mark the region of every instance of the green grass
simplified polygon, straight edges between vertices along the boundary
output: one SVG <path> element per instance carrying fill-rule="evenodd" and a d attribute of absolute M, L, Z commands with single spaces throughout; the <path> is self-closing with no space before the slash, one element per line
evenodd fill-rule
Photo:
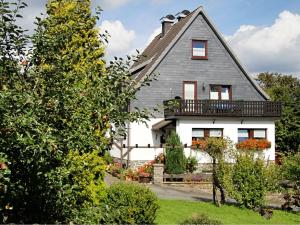
<path fill-rule="evenodd" d="M 289 213 L 278 210 L 274 210 L 273 217 L 269 220 L 267 220 L 262 217 L 256 212 L 246 209 L 239 208 L 235 206 L 225 205 L 221 207 L 217 207 L 211 203 L 199 202 L 188 201 L 174 200 L 164 200 L 160 199 L 159 202 L 160 208 L 155 222 L 158 224 L 174 224 L 179 223 L 185 219 L 196 213 L 202 213 L 206 214 L 211 218 L 219 220 L 225 224 L 300 224 L 300 214 Z"/>

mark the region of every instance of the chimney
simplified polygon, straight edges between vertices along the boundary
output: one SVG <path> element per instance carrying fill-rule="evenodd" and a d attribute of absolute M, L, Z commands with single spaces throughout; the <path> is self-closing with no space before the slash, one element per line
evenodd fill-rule
<path fill-rule="evenodd" d="M 175 15 L 178 21 L 179 21 L 184 18 L 189 14 L 190 14 L 190 11 L 186 10 L 182 10 L 184 11 L 178 13 Z"/>
<path fill-rule="evenodd" d="M 164 37 L 166 33 L 167 33 L 174 23 L 175 21 L 175 17 L 172 15 L 168 15 L 166 16 L 161 18 L 160 21 L 161 19 L 162 29 L 162 36 L 160 37 Z"/>

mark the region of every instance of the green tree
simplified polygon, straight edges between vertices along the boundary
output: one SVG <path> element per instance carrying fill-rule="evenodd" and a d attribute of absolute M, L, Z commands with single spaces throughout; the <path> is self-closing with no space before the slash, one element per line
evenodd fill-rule
<path fill-rule="evenodd" d="M 277 101 L 282 102 L 283 106 L 282 116 L 280 120 L 276 121 L 276 142 L 279 150 L 284 152 L 289 151 L 297 151 L 300 146 L 300 80 L 296 77 L 284 75 L 276 73 L 260 73 L 257 79 L 260 85 L 270 96 L 272 101 Z"/>
<path fill-rule="evenodd" d="M 166 169 L 167 173 L 172 174 L 181 174 L 185 172 L 186 170 L 186 158 L 184 154 L 183 147 L 179 137 L 175 131 L 172 131 L 170 135 L 168 137 L 166 141 L 166 145 L 168 146 L 166 150 Z"/>
<path fill-rule="evenodd" d="M 223 167 L 224 169 L 226 168 L 226 164 L 224 158 L 224 152 L 226 148 L 229 148 L 229 142 L 227 139 L 210 137 L 212 138 L 206 138 L 205 148 L 204 150 L 212 157 L 213 161 L 213 174 L 212 179 L 213 177 L 213 199 L 214 203 L 218 205 L 220 204 L 218 200 L 217 199 L 217 194 L 216 196 L 217 187 L 220 191 L 221 195 L 221 203 L 225 203 L 226 197 L 225 192 L 225 188 L 222 182 L 222 177 L 223 179 L 222 173 L 221 175 Z"/>
<path fill-rule="evenodd" d="M 103 59 L 104 49 L 102 41 L 99 37 L 99 32 L 95 27 L 98 14 L 92 15 L 89 0 L 76 1 L 66 0 L 49 0 L 47 4 L 47 14 L 43 20 L 38 19 L 36 32 L 32 40 L 34 46 L 34 50 L 30 68 L 21 68 L 18 63 L 18 55 L 27 42 L 21 28 L 15 25 L 18 9 L 26 6 L 19 1 L 15 9 L 11 9 L 10 4 L 2 0 L 0 5 L 1 13 L 1 34 L 4 39 L 1 43 L 1 52 L 6 57 L 0 57 L 1 74 L 0 105 L 0 153 L 4 154 L 10 172 L 9 177 L 9 184 L 5 195 L 1 197 L 1 214 L 3 218 L 9 218 L 1 222 L 26 223 L 47 223 L 66 222 L 73 219 L 67 216 L 68 209 L 63 207 L 64 194 L 60 195 L 60 191 L 79 194 L 84 192 L 84 183 L 71 178 L 77 164 L 68 158 L 77 158 L 70 152 L 76 152 L 89 158 L 93 156 L 94 152 L 101 156 L 110 146 L 110 141 L 114 134 L 110 130 L 112 122 L 118 127 L 123 126 L 128 121 L 144 121 L 148 116 L 148 110 L 139 110 L 130 113 L 123 109 L 132 100 L 139 89 L 151 81 L 150 76 L 137 85 L 130 74 L 129 69 L 132 60 L 117 59 L 106 68 Z M 84 206 L 89 200 L 81 196 L 84 201 L 76 202 L 76 207 Z M 103 179 L 103 176 L 91 178 L 101 189 L 102 183 L 97 178 Z M 82 166 L 82 168 L 92 171 L 98 167 L 93 168 Z"/>

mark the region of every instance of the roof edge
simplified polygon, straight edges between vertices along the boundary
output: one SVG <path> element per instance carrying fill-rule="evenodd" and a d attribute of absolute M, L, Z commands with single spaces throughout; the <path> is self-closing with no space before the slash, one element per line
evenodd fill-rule
<path fill-rule="evenodd" d="M 266 100 L 270 100 L 270 96 L 263 90 L 249 74 L 246 70 L 245 68 L 240 61 L 238 57 L 234 52 L 232 49 L 226 42 L 220 33 L 217 29 L 215 25 L 212 21 L 208 16 L 204 9 L 201 10 L 201 11 L 206 21 L 211 28 L 214 32 L 232 58 L 235 61 L 239 68 L 250 82 L 251 82 L 254 87 L 265 99 Z"/>

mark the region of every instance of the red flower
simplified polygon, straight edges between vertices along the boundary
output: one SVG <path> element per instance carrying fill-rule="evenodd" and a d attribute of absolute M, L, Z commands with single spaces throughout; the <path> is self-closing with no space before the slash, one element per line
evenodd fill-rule
<path fill-rule="evenodd" d="M 270 142 L 265 139 L 248 139 L 246 140 L 245 140 L 236 144 L 236 148 L 238 149 L 245 150 L 263 150 L 271 147 L 271 142 Z"/>

